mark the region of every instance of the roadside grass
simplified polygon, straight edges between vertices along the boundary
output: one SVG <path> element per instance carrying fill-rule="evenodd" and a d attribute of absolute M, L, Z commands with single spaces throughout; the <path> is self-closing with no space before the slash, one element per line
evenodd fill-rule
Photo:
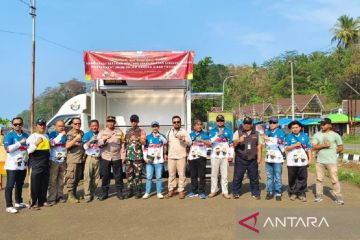
<path fill-rule="evenodd" d="M 360 144 L 360 135 L 358 134 L 354 134 L 356 135 L 349 135 L 344 137 L 343 140 L 344 144 Z"/>
<path fill-rule="evenodd" d="M 343 152 L 343 153 L 348 154 L 355 154 L 360 155 L 360 148 L 359 150 L 355 150 L 351 149 L 352 150 L 346 150 L 346 148 Z"/>
<path fill-rule="evenodd" d="M 339 162 L 338 167 L 338 176 L 340 181 L 343 181 L 352 183 L 360 187 L 360 164 L 343 162 Z M 309 168 L 310 171 L 312 172 L 316 172 L 316 165 L 314 162 Z M 328 172 L 327 171 L 325 175 L 328 177 L 330 177 Z"/>

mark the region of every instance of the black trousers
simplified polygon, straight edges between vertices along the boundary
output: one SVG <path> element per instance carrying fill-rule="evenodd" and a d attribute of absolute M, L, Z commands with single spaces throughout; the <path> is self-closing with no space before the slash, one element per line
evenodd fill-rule
<path fill-rule="evenodd" d="M 5 189 L 5 193 L 6 207 L 11 207 L 13 206 L 12 201 L 12 194 L 14 186 L 15 186 L 15 202 L 17 203 L 21 203 L 23 202 L 22 195 L 22 189 L 26 175 L 26 170 L 6 170 L 7 174 L 7 181 Z"/>
<path fill-rule="evenodd" d="M 123 180 L 122 161 L 120 160 L 107 160 L 101 159 L 100 162 L 100 172 L 102 176 L 102 188 L 103 194 L 107 195 L 109 190 L 111 177 L 111 167 L 113 171 L 113 176 L 115 181 L 115 185 L 118 192 L 123 190 Z"/>
<path fill-rule="evenodd" d="M 201 194 L 201 193 L 205 194 L 205 183 L 206 163 L 206 158 L 204 157 L 200 157 L 200 158 L 189 160 L 189 165 L 191 177 L 191 184 L 192 192 L 196 194 L 198 193 Z"/>
<path fill-rule="evenodd" d="M 293 194 L 299 196 L 306 196 L 307 182 L 308 173 L 307 166 L 299 166 L 301 167 L 295 166 L 287 166 L 288 172 L 289 190 L 289 194 L 291 195 Z"/>
<path fill-rule="evenodd" d="M 32 202 L 31 205 L 34 206 L 34 205 L 43 206 L 47 199 L 47 193 L 49 182 L 50 164 L 49 160 L 50 154 L 48 150 L 37 150 L 29 155 L 29 161 L 31 169 L 31 184 L 30 182 L 31 198 Z"/>
<path fill-rule="evenodd" d="M 234 174 L 232 186 L 232 191 L 234 195 L 239 195 L 241 190 L 242 184 L 243 179 L 246 172 L 248 173 L 248 176 L 250 180 L 250 184 L 251 190 L 253 196 L 259 196 L 260 194 L 259 176 L 258 169 L 258 164 L 256 159 L 250 160 L 245 160 L 238 157 L 235 158 Z"/>
<path fill-rule="evenodd" d="M 31 195 L 32 203 L 31 205 L 33 206 L 37 204 L 39 206 L 43 206 L 44 204 L 47 200 L 47 192 L 49 180 L 49 167 L 33 167 L 31 170 Z"/>

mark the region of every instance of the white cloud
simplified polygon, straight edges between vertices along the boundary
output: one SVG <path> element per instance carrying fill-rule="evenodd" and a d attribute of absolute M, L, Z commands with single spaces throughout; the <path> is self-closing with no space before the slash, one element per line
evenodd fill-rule
<path fill-rule="evenodd" d="M 270 9 L 276 11 L 283 16 L 288 19 L 292 21 L 299 21 L 317 24 L 330 28 L 335 24 L 337 18 L 344 14 L 349 15 L 355 17 L 359 16 L 360 12 L 360 2 L 357 0 L 303 0 L 299 1 L 293 0 L 283 0 L 273 3 Z"/>

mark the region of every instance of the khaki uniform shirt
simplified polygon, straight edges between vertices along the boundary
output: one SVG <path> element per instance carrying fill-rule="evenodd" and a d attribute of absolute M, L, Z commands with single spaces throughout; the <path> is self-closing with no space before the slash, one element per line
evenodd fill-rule
<path fill-rule="evenodd" d="M 167 137 L 168 145 L 168 158 L 171 159 L 179 159 L 186 158 L 187 154 L 187 147 L 191 145 L 192 143 L 189 133 L 184 129 L 182 129 L 182 128 L 178 131 L 172 128 L 168 132 L 166 136 Z M 183 137 L 183 140 L 179 140 L 177 137 L 180 133 Z"/>
<path fill-rule="evenodd" d="M 69 163 L 82 163 L 83 161 L 84 153 L 85 151 L 83 147 L 82 138 L 84 134 L 83 131 L 79 130 L 77 131 L 73 129 L 72 129 L 66 134 L 67 140 L 67 142 L 69 142 L 73 140 L 79 133 L 81 136 L 80 140 L 77 143 L 77 145 L 73 145 L 72 147 L 67 149 L 67 158 L 66 162 Z"/>
<path fill-rule="evenodd" d="M 124 158 L 124 153 L 122 150 L 122 145 L 124 141 L 124 135 L 121 130 L 116 128 L 113 131 L 107 128 L 99 132 L 98 139 L 99 146 L 101 149 L 101 158 L 105 160 L 111 161 L 112 160 L 119 160 Z M 107 141 L 103 141 L 102 137 L 104 136 L 111 136 Z"/>

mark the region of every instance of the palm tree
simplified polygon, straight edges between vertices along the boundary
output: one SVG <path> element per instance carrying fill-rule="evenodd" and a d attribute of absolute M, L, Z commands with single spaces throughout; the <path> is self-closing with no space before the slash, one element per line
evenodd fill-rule
<path fill-rule="evenodd" d="M 337 23 L 334 26 L 332 30 L 334 35 L 332 39 L 332 42 L 337 42 L 337 47 L 342 47 L 347 48 L 353 44 L 359 43 L 360 37 L 360 16 L 356 19 L 353 18 L 347 15 L 342 15 L 337 19 Z"/>

